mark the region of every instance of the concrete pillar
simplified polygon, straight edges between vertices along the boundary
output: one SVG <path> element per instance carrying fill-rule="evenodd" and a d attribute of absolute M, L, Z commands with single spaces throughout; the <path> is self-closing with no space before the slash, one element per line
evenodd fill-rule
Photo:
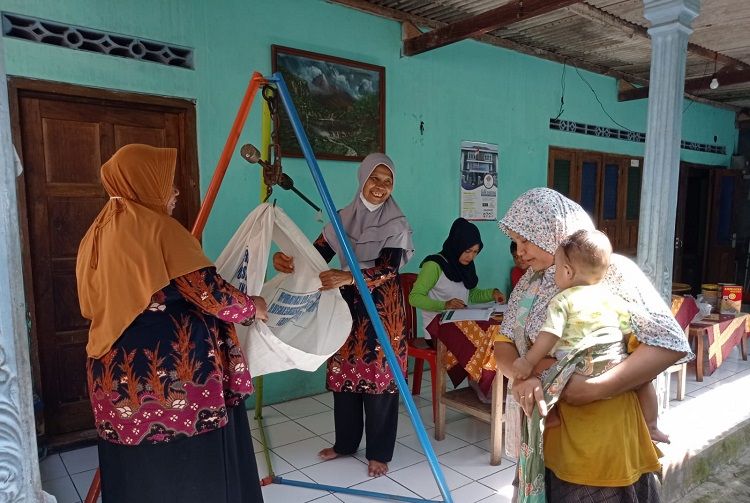
<path fill-rule="evenodd" d="M 44 493 L 41 488 L 32 400 L 32 384 L 26 323 L 16 185 L 19 165 L 11 142 L 7 84 L 4 62 L 3 40 L 0 36 L 0 293 L 0 382 L 0 501 L 9 503 L 55 501 L 53 497 Z"/>
<path fill-rule="evenodd" d="M 649 86 L 648 120 L 647 124 L 644 169 L 641 194 L 638 245 L 638 264 L 652 281 L 665 300 L 670 301 L 671 291 L 674 245 L 674 232 L 678 191 L 682 113 L 687 46 L 689 36 L 692 32 L 691 23 L 699 13 L 700 0 L 644 0 L 644 15 L 651 23 L 649 30 L 652 51 Z"/>

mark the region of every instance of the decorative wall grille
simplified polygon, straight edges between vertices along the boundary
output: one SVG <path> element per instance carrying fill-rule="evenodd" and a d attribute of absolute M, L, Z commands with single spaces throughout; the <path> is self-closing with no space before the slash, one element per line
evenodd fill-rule
<path fill-rule="evenodd" d="M 646 138 L 646 133 L 587 124 L 573 121 L 550 118 L 549 128 L 552 129 L 567 132 L 601 137 L 618 139 L 628 141 L 644 143 Z M 699 143 L 682 140 L 681 145 L 682 149 L 726 155 L 726 146 Z"/>
<path fill-rule="evenodd" d="M 154 62 L 165 65 L 193 69 L 193 49 L 130 36 L 117 34 L 20 15 L 2 12 L 2 32 L 5 36 L 27 40 L 34 42 L 127 58 Z"/>

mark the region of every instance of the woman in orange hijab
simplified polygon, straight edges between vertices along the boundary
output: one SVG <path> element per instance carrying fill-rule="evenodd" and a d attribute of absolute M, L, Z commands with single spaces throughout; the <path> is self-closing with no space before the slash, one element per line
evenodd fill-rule
<path fill-rule="evenodd" d="M 110 198 L 81 241 L 76 268 L 79 299 L 83 316 L 91 321 L 87 351 L 88 389 L 99 436 L 99 457 L 103 502 L 263 502 L 244 400 L 252 391 L 252 382 L 233 324 L 267 318 L 265 301 L 259 297 L 249 297 L 222 279 L 202 251 L 199 242 L 171 216 L 178 192 L 173 185 L 177 150 L 134 144 L 121 147 L 101 169 L 101 180 Z"/>

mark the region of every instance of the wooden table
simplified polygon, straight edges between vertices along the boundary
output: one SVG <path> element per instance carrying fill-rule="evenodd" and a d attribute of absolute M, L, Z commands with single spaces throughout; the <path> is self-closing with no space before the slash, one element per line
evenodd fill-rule
<path fill-rule="evenodd" d="M 504 379 L 495 376 L 491 385 L 492 400 L 489 405 L 481 402 L 472 388 L 462 388 L 448 391 L 446 384 L 447 372 L 445 366 L 447 348 L 443 340 L 455 342 L 455 338 L 445 337 L 448 332 L 455 331 L 457 325 L 463 323 L 478 323 L 476 322 L 458 322 L 441 325 L 432 323 L 428 329 L 437 341 L 437 372 L 436 380 L 433 384 L 436 388 L 437 412 L 435 422 L 435 440 L 444 440 L 446 431 L 446 406 L 491 424 L 490 444 L 491 448 L 490 465 L 500 465 L 502 454 L 502 441 L 504 390 Z M 494 335 L 488 343 L 494 346 Z M 499 320 L 492 320 L 491 324 L 499 324 Z M 485 322 L 478 322 L 482 327 Z"/>
<path fill-rule="evenodd" d="M 702 383 L 705 369 L 705 375 L 711 375 L 731 353 L 735 346 L 739 346 L 743 360 L 747 360 L 747 337 L 750 330 L 750 315 L 743 313 L 733 315 L 726 315 L 712 314 L 699 322 L 691 323 L 688 332 L 689 339 L 695 342 L 696 352 L 696 380 Z"/>

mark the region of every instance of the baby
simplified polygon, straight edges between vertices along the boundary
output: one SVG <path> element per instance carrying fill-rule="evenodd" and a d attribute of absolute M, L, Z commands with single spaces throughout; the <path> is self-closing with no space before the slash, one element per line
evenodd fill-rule
<path fill-rule="evenodd" d="M 599 231 L 580 230 L 565 239 L 556 251 L 554 258 L 555 270 L 555 284 L 562 290 L 550 301 L 545 322 L 528 352 L 514 361 L 513 370 L 516 378 L 527 379 L 541 361 L 549 355 L 560 361 L 595 331 L 597 336 L 621 333 L 616 344 L 595 344 L 584 351 L 583 361 L 577 364 L 576 372 L 589 377 L 599 375 L 621 362 L 627 355 L 628 340 L 632 334 L 630 315 L 625 302 L 600 283 L 608 270 L 612 248 L 607 236 Z M 669 436 L 657 428 L 658 404 L 655 388 L 649 382 L 635 390 L 652 439 L 658 442 L 669 442 Z M 559 423 L 559 417 L 552 413 L 547 419 L 548 428 Z"/>

